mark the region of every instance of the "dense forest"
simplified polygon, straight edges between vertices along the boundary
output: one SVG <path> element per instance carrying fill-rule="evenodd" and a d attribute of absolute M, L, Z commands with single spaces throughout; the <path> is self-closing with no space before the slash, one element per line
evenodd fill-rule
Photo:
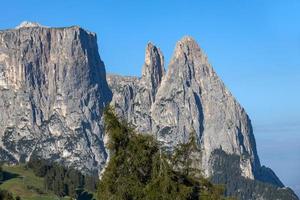
<path fill-rule="evenodd" d="M 214 174 L 211 178 L 211 182 L 218 184 L 223 184 L 227 187 L 225 187 L 225 193 L 228 197 L 230 195 L 236 197 L 239 199 L 262 199 L 260 198 L 267 199 L 297 199 L 297 197 L 291 189 L 287 188 L 279 188 L 271 184 L 263 182 L 257 180 L 247 179 L 241 175 L 240 162 L 240 157 L 236 155 L 232 155 L 226 154 L 223 150 L 219 149 L 214 151 L 212 157 Z"/>
<path fill-rule="evenodd" d="M 31 169 L 32 169 L 35 175 L 40 177 L 44 177 L 44 186 L 46 190 L 53 191 L 57 196 L 61 197 L 68 196 L 77 199 L 92 199 L 92 195 L 87 192 L 95 192 L 97 188 L 98 181 L 99 179 L 97 175 L 84 175 L 79 171 L 75 169 L 65 167 L 57 163 L 50 163 L 46 160 L 33 158 L 28 162 L 26 166 Z"/>
<path fill-rule="evenodd" d="M 197 150 L 197 147 L 194 134 L 191 134 L 189 141 L 187 143 L 180 145 L 175 149 L 174 154 L 169 154 L 160 149 L 160 145 L 151 135 L 137 134 L 127 123 L 118 119 L 111 108 L 108 108 L 105 113 L 105 123 L 106 133 L 109 137 L 108 143 L 108 147 L 110 155 L 109 161 L 99 185 L 97 195 L 99 200 L 111 199 L 136 200 L 155 200 L 159 199 L 168 200 L 192 200 L 203 199 L 211 200 L 230 199 L 224 197 L 224 187 L 220 185 L 214 185 L 210 182 L 201 176 L 201 172 L 197 168 L 193 167 L 193 161 L 190 156 Z"/>
<path fill-rule="evenodd" d="M 98 175 L 90 176 L 92 175 L 84 175 L 80 172 L 72 168 L 68 168 L 61 165 L 57 163 L 51 163 L 45 160 L 36 158 L 31 158 L 29 162 L 24 165 L 14 166 L 10 167 L 6 166 L 6 168 L 15 168 L 21 173 L 16 174 L 0 169 L 0 187 L 2 182 L 5 183 L 13 179 L 17 179 L 18 187 L 17 185 L 17 190 L 21 190 L 26 193 L 29 191 L 36 194 L 41 199 L 55 199 L 59 198 L 66 199 L 91 200 L 94 199 L 92 194 L 96 191 L 99 180 Z M 22 199 L 16 195 L 14 199 L 11 190 L 15 192 L 13 184 L 5 190 L 0 188 L 0 200 L 17 200 Z M 32 181 L 33 183 L 25 184 L 26 180 Z M 27 174 L 32 173 L 32 177 Z M 37 187 L 36 184 L 42 184 Z M 44 180 L 41 182 L 36 180 Z M 22 194 L 19 195 L 23 198 Z M 55 196 L 51 195 L 55 193 Z M 21 185 L 19 184 L 21 181 Z M 33 182 L 37 181 L 36 183 Z"/>

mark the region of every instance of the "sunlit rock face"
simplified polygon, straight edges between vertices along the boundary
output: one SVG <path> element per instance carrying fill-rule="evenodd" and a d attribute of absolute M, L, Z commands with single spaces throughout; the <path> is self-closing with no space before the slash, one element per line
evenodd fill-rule
<path fill-rule="evenodd" d="M 60 162 L 88 171 L 97 171 L 105 164 L 106 154 L 102 140 L 103 130 L 101 119 L 104 106 L 111 100 L 111 93 L 107 85 L 104 65 L 98 53 L 96 34 L 84 30 L 79 27 L 57 28 L 47 28 L 35 23 L 25 22 L 15 29 L 0 31 L 0 138 L 0 160 L 12 162 L 22 162 L 27 160 L 33 155 Z"/>
<path fill-rule="evenodd" d="M 114 95 L 110 104 L 116 109 L 118 115 L 134 126 L 138 133 L 151 134 L 160 142 L 163 148 L 171 153 L 177 144 L 187 142 L 191 133 L 196 133 L 198 145 L 202 152 L 192 156 L 197 163 L 193 162 L 194 166 L 199 167 L 207 177 L 213 177 L 217 184 L 226 184 L 229 194 L 236 194 L 243 199 L 289 199 L 294 200 L 298 199 L 291 189 L 286 188 L 271 169 L 261 166 L 257 153 L 255 140 L 250 119 L 245 111 L 225 86 L 209 63 L 207 57 L 192 37 L 185 37 L 177 43 L 167 71 L 165 72 L 162 52 L 152 44 L 148 44 L 146 48 L 145 59 L 141 77 L 133 77 L 114 75 L 107 75 L 107 81 Z M 230 166 L 228 158 L 234 158 L 234 163 Z M 274 191 L 273 196 L 269 195 L 269 191 Z M 234 186 L 226 183 L 232 183 L 238 181 Z M 220 156 L 215 152 L 223 152 Z M 218 174 L 221 170 L 223 174 Z"/>
<path fill-rule="evenodd" d="M 174 53 L 166 72 L 164 68 L 164 58 L 161 50 L 151 43 L 147 43 L 144 63 L 141 77 L 134 77 L 114 75 L 106 75 L 105 68 L 98 53 L 97 39 L 95 34 L 76 26 L 64 28 L 48 28 L 37 23 L 25 22 L 15 29 L 0 31 L 0 161 L 14 163 L 27 161 L 34 155 L 88 172 L 100 172 L 104 167 L 107 161 L 107 154 L 104 143 L 105 133 L 102 119 L 104 107 L 109 104 L 115 107 L 117 114 L 135 127 L 138 133 L 145 134 L 152 134 L 161 144 L 164 149 L 171 152 L 177 144 L 187 142 L 192 131 L 196 133 L 198 146 L 202 151 L 195 160 L 199 161 L 198 165 L 203 171 L 206 176 L 215 175 L 214 169 L 221 169 L 213 163 L 224 163 L 221 156 L 213 154 L 219 151 L 238 159 L 237 163 L 241 176 L 283 187 L 282 183 L 271 169 L 265 167 L 261 167 L 257 153 L 251 122 L 245 111 L 228 90 L 210 65 L 206 56 L 192 37 L 185 37 L 176 44 Z"/>
<path fill-rule="evenodd" d="M 166 75 L 164 72 L 162 54 L 159 50 L 155 53 L 158 48 L 151 45 L 146 46 L 146 57 L 141 78 L 127 77 L 122 77 L 114 75 L 108 75 L 108 81 L 113 93 L 112 105 L 117 108 L 119 114 L 124 117 L 137 128 L 137 130 L 151 133 L 155 135 L 157 139 L 163 142 L 165 146 L 171 149 L 179 143 L 186 142 L 191 132 L 195 131 L 198 137 L 198 144 L 203 149 L 202 160 L 202 169 L 205 169 L 205 174 L 209 176 L 212 172 L 209 163 L 211 153 L 216 149 L 222 148 L 226 152 L 230 154 L 236 154 L 241 156 L 241 168 L 244 176 L 253 179 L 255 175 L 255 169 L 260 167 L 259 160 L 256 152 L 256 148 L 251 123 L 245 111 L 230 93 L 214 71 L 206 56 L 195 41 L 190 37 L 185 37 L 176 44 L 174 54 L 171 60 Z"/>
<path fill-rule="evenodd" d="M 195 41 L 190 37 L 185 37 L 176 44 L 174 54 L 169 65 L 168 71 L 162 82 L 161 86 L 158 91 L 155 102 L 152 108 L 152 114 L 154 121 L 154 130 L 161 139 L 165 140 L 172 146 L 178 143 L 186 140 L 186 136 L 193 131 L 197 132 L 199 145 L 203 150 L 202 160 L 203 166 L 207 175 L 212 174 L 208 165 L 211 153 L 216 149 L 220 148 L 230 154 L 236 154 L 241 155 L 242 163 L 241 167 L 244 176 L 250 178 L 254 178 L 254 171 L 259 165 L 259 161 L 257 156 L 255 142 L 250 121 L 245 111 L 239 104 L 227 89 L 223 83 L 218 77 L 209 63 L 206 56 Z"/>
<path fill-rule="evenodd" d="M 152 128 L 153 120 L 151 114 L 151 108 L 155 100 L 156 94 L 161 83 L 163 77 L 165 73 L 164 64 L 164 58 L 160 50 L 151 43 L 148 44 L 146 48 L 145 58 L 145 62 L 142 71 L 142 78 L 130 77 L 124 77 L 116 75 L 108 75 L 107 80 L 114 95 L 111 104 L 116 110 L 119 115 L 124 118 L 130 123 L 134 125 L 139 132 L 144 133 L 152 133 Z"/>

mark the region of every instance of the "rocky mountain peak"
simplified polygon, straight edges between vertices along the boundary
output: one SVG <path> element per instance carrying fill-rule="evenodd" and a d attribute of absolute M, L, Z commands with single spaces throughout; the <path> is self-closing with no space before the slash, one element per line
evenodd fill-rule
<path fill-rule="evenodd" d="M 174 50 L 174 55 L 175 57 L 179 57 L 184 55 L 186 56 L 190 56 L 197 52 L 199 52 L 201 51 L 200 48 L 195 40 L 190 36 L 184 36 L 183 38 L 176 43 L 175 52 Z"/>
<path fill-rule="evenodd" d="M 161 84 L 161 82 L 165 73 L 164 64 L 164 58 L 162 53 L 160 49 L 153 44 L 149 42 L 146 47 L 145 54 L 145 60 L 142 71 L 142 75 L 140 78 L 132 77 L 125 77 L 114 75 L 106 76 L 110 87 L 115 95 L 114 96 L 111 103 L 115 108 L 120 117 L 125 118 L 129 122 L 134 125 L 139 132 L 146 133 L 151 133 L 152 129 L 151 107 L 155 101 L 156 94 Z"/>
<path fill-rule="evenodd" d="M 151 90 L 151 95 L 154 97 L 157 90 L 165 73 L 164 64 L 164 57 L 160 49 L 156 47 L 156 46 L 149 42 L 146 47 L 145 56 L 145 62 L 142 71 L 141 84 L 143 84 Z"/>
<path fill-rule="evenodd" d="M 211 66 L 208 61 L 207 57 L 196 41 L 190 36 L 186 36 L 176 43 L 175 49 L 169 65 L 168 76 L 181 77 L 180 79 L 186 79 L 190 82 L 191 79 L 195 79 L 198 81 L 204 76 L 214 76 L 215 74 Z"/>

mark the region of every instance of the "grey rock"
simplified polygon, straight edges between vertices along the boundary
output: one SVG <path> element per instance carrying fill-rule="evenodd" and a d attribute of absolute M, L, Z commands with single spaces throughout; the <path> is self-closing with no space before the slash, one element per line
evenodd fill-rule
<path fill-rule="evenodd" d="M 255 170 L 259 165 L 259 160 L 256 151 L 255 142 L 250 121 L 245 111 L 239 104 L 227 89 L 208 62 L 207 57 L 191 37 L 185 37 L 177 43 L 173 57 L 171 60 L 168 71 L 162 82 L 157 94 L 156 101 L 152 108 L 152 115 L 154 122 L 155 131 L 159 137 L 173 146 L 180 142 L 184 142 L 190 132 L 195 131 L 198 137 L 199 146 L 203 149 L 203 165 L 206 175 L 210 175 L 212 173 L 207 165 L 211 154 L 216 149 L 221 148 L 226 152 L 232 154 L 243 155 L 243 165 L 241 166 L 244 176 L 253 179 Z"/>
<path fill-rule="evenodd" d="M 249 195 L 258 199 L 271 199 L 266 195 L 270 187 L 277 192 L 272 195 L 278 199 L 298 199 L 292 191 L 286 188 L 271 169 L 261 166 L 256 149 L 256 144 L 250 119 L 244 109 L 225 86 L 209 63 L 207 57 L 192 37 L 185 37 L 177 43 L 172 59 L 165 75 L 162 59 L 162 52 L 150 56 L 149 44 L 146 49 L 146 57 L 141 78 L 135 77 L 124 77 L 117 75 L 107 75 L 107 81 L 113 93 L 111 105 L 115 107 L 119 116 L 133 125 L 139 133 L 151 134 L 160 141 L 164 148 L 171 152 L 177 144 L 187 142 L 190 134 L 195 131 L 201 153 L 193 155 L 194 160 L 200 161 L 198 165 L 206 177 L 217 177 L 219 172 L 215 170 L 213 152 L 220 150 L 227 155 L 233 155 L 239 159 L 237 163 L 241 178 L 236 177 L 237 181 L 242 180 L 249 185 L 240 184 L 235 190 L 244 200 Z M 256 194 L 248 194 L 248 185 Z M 224 179 L 224 183 L 233 181 Z M 151 49 L 159 49 L 151 45 Z M 234 174 L 228 174 L 227 178 Z M 157 62 L 159 57 L 161 61 Z"/>
<path fill-rule="evenodd" d="M 142 78 L 130 77 L 125 77 L 114 75 L 108 75 L 107 80 L 114 95 L 112 100 L 111 105 L 116 108 L 117 113 L 126 120 L 130 123 L 134 125 L 139 132 L 144 133 L 152 133 L 152 126 L 151 107 L 155 100 L 156 94 L 165 73 L 164 64 L 164 59 L 162 54 L 160 50 L 151 43 L 147 44 L 145 56 L 145 61 L 142 72 Z"/>
<path fill-rule="evenodd" d="M 95 34 L 84 30 L 78 27 L 58 28 L 48 28 L 33 24 L 26 23 L 16 29 L 0 31 L 0 139 L 1 151 L 6 153 L 0 158 L 9 162 L 19 162 L 28 161 L 32 155 L 38 156 L 55 161 L 87 171 L 98 171 L 106 162 L 106 153 L 103 143 L 103 129 L 101 118 L 104 106 L 111 100 L 111 93 L 106 81 L 106 75 L 104 65 L 98 53 L 97 39 Z"/>
<path fill-rule="evenodd" d="M 227 153 L 240 155 L 242 162 L 241 166 L 244 176 L 249 178 L 254 179 L 256 169 L 260 167 L 259 159 L 258 158 L 251 123 L 245 111 L 234 98 L 217 75 L 208 61 L 206 56 L 194 40 L 190 37 L 185 37 L 177 44 L 166 74 L 164 76 L 163 62 L 156 62 L 162 57 L 160 52 L 151 54 L 155 56 L 149 56 L 150 52 L 155 52 L 148 49 L 158 49 L 152 45 L 146 47 L 146 57 L 142 77 L 138 78 L 123 77 L 112 75 L 107 77 L 110 86 L 113 92 L 113 99 L 111 104 L 117 108 L 119 114 L 135 126 L 139 131 L 152 133 L 159 140 L 170 150 L 179 143 L 186 142 L 191 132 L 195 131 L 197 135 L 199 145 L 202 149 L 202 169 L 205 169 L 205 173 L 208 177 L 212 172 L 208 162 L 211 154 L 216 149 L 221 148 Z"/>
<path fill-rule="evenodd" d="M 64 28 L 48 28 L 36 23 L 25 22 L 16 29 L 0 31 L 0 160 L 11 163 L 26 162 L 33 156 L 37 156 L 77 168 L 86 172 L 100 172 L 105 166 L 108 156 L 105 147 L 105 137 L 102 116 L 104 107 L 110 103 L 114 106 L 118 115 L 133 125 L 139 133 L 154 135 L 168 151 L 172 151 L 177 144 L 187 142 L 190 132 L 196 132 L 197 141 L 202 153 L 194 155 L 205 175 L 210 177 L 214 172 L 211 157 L 214 151 L 220 149 L 229 155 L 236 155 L 240 159 L 238 163 L 243 177 L 270 183 L 279 187 L 283 185 L 273 171 L 260 165 L 250 119 L 245 111 L 228 90 L 210 65 L 206 56 L 195 41 L 190 37 L 184 37 L 177 45 L 166 73 L 164 67 L 164 59 L 161 51 L 151 43 L 147 44 L 144 64 L 141 77 L 128 77 L 116 75 L 106 75 L 104 64 L 101 60 L 98 51 L 96 34 L 84 30 L 76 26 Z"/>

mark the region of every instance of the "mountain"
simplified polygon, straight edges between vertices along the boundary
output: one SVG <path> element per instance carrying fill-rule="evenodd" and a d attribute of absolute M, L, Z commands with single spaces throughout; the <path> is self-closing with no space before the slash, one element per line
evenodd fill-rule
<path fill-rule="evenodd" d="M 250 119 L 244 109 L 236 100 L 217 75 L 209 63 L 207 57 L 192 37 L 185 37 L 177 43 L 166 74 L 164 68 L 164 62 L 162 52 L 150 42 L 146 47 L 145 62 L 142 72 L 142 77 L 124 77 L 117 75 L 108 75 L 107 80 L 113 93 L 112 106 L 116 108 L 118 115 L 135 126 L 138 132 L 153 134 L 164 146 L 167 150 L 172 151 L 173 147 L 188 140 L 190 133 L 195 132 L 197 136 L 198 144 L 202 151 L 200 167 L 207 177 L 212 177 L 215 182 L 225 184 L 235 175 L 235 179 L 240 180 L 238 187 L 233 188 L 227 188 L 228 195 L 238 195 L 242 199 L 273 199 L 268 197 L 268 191 L 272 191 L 277 194 L 287 194 L 282 199 L 297 199 L 296 195 L 287 189 L 276 190 L 285 186 L 271 169 L 261 165 L 257 153 L 255 140 Z M 227 168 L 234 168 L 239 170 L 237 176 L 233 171 L 226 173 L 224 158 L 232 159 L 232 156 L 236 162 Z M 217 177 L 218 173 L 227 174 L 227 178 L 221 179 Z M 264 183 L 260 185 L 261 191 L 257 190 L 256 186 L 260 184 L 256 181 Z M 241 196 L 234 191 L 244 189 Z M 252 195 L 244 195 L 247 189 L 251 191 Z M 252 188 L 246 189 L 245 184 Z"/>
<path fill-rule="evenodd" d="M 76 26 L 65 28 L 47 28 L 35 23 L 24 23 L 15 29 L 0 31 L 0 135 L 1 139 L 0 148 L 0 160 L 12 163 L 28 161 L 32 155 L 74 166 L 85 171 L 97 171 L 105 164 L 106 154 L 102 138 L 103 130 L 101 122 L 102 110 L 109 102 L 111 98 L 111 93 L 106 81 L 105 67 L 98 53 L 97 39 L 95 34 L 84 30 Z"/>
<path fill-rule="evenodd" d="M 116 107 L 121 116 L 126 118 L 129 122 L 136 126 L 139 132 L 147 132 L 155 134 L 158 140 L 162 141 L 169 148 L 180 143 L 185 142 L 191 132 L 195 130 L 198 140 L 198 144 L 203 148 L 202 163 L 202 168 L 208 176 L 212 174 L 211 168 L 209 165 L 209 160 L 212 152 L 216 149 L 222 148 L 227 154 L 235 154 L 241 156 L 241 167 L 243 175 L 248 178 L 254 179 L 256 171 L 260 168 L 260 164 L 257 153 L 255 141 L 250 120 L 245 111 L 239 104 L 227 89 L 209 64 L 206 56 L 191 37 L 185 37 L 177 43 L 175 50 L 166 74 L 160 72 L 164 72 L 163 59 L 162 53 L 152 44 L 147 45 L 145 63 L 143 69 L 143 74 L 141 79 L 108 75 L 108 82 L 113 92 L 112 106 Z"/>
<path fill-rule="evenodd" d="M 261 166 L 257 152 L 251 122 L 246 112 L 221 81 L 209 63 L 207 57 L 192 37 L 185 37 L 176 44 L 175 51 L 166 72 L 164 66 L 164 58 L 161 50 L 151 43 L 147 44 L 144 64 L 141 77 L 128 77 L 116 75 L 106 75 L 104 64 L 99 56 L 96 35 L 79 27 L 51 28 L 42 26 L 37 23 L 26 22 L 14 29 L 0 31 L 0 140 L 0 160 L 10 163 L 26 162 L 32 157 L 39 157 L 74 167 L 88 173 L 99 173 L 104 167 L 108 156 L 105 146 L 105 134 L 102 116 L 104 107 L 110 104 L 114 107 L 119 117 L 124 119 L 134 126 L 137 132 L 152 135 L 162 144 L 162 148 L 171 153 L 176 145 L 187 142 L 190 134 L 194 132 L 197 137 L 197 144 L 201 149 L 201 154 L 197 157 L 199 167 L 206 177 L 210 177 L 214 182 L 226 184 L 228 195 L 234 194 L 243 199 L 273 199 L 269 196 L 270 191 L 279 199 L 298 199 L 291 190 L 285 187 L 271 169 Z M 232 165 L 228 164 L 227 160 L 233 160 Z M 277 193 L 284 194 L 280 197 Z M 235 179 L 238 184 L 234 184 Z"/>

